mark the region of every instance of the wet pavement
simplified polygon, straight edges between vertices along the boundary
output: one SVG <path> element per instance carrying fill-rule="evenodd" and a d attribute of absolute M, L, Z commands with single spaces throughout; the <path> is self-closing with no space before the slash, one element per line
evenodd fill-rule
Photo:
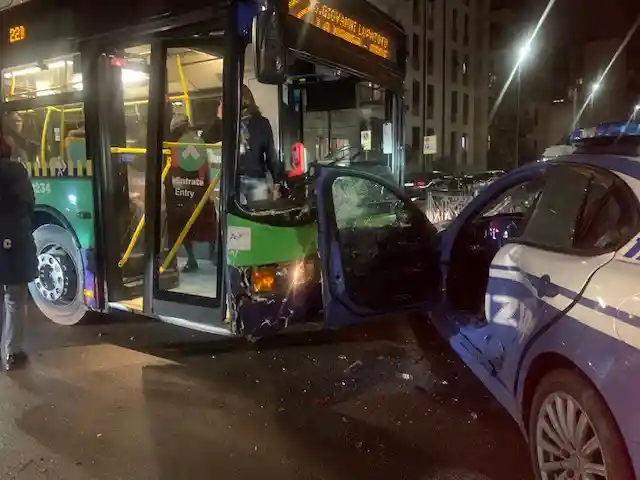
<path fill-rule="evenodd" d="M 297 332 L 251 345 L 239 340 L 222 340 L 166 325 L 127 318 L 114 322 L 97 315 L 90 324 L 73 328 L 57 327 L 37 318 L 30 319 L 26 344 L 33 360 L 26 370 L 0 376 L 0 479 L 116 480 L 249 479 L 265 478 L 306 479 L 528 480 L 532 478 L 525 444 L 515 424 L 473 376 L 451 353 L 424 319 L 354 328 L 343 332 Z"/>

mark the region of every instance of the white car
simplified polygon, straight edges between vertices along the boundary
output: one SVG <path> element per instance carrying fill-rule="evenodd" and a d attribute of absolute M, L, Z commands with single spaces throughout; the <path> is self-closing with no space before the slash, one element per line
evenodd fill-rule
<path fill-rule="evenodd" d="M 331 171 L 322 172 L 319 246 L 324 262 L 325 313 L 336 326 L 354 323 L 398 311 L 418 308 L 429 312 L 431 320 L 457 353 L 516 420 L 529 442 L 537 480 L 632 480 L 640 477 L 640 344 L 640 125 L 612 124 L 593 129 L 588 139 L 582 130 L 575 133 L 576 151 L 547 161 L 529 164 L 498 178 L 469 203 L 451 223 L 439 231 L 427 221 L 417 207 L 396 188 L 370 175 Z M 359 176 L 359 181 L 382 184 L 386 201 L 396 199 L 395 217 L 377 214 L 378 210 L 356 210 L 322 201 L 332 182 L 341 180 L 340 176 Z M 366 212 L 367 218 L 353 219 L 358 212 Z"/>

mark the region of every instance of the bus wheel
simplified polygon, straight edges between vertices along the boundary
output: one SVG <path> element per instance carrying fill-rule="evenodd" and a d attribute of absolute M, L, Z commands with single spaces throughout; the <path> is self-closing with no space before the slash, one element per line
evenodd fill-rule
<path fill-rule="evenodd" d="M 88 309 L 84 303 L 83 287 L 84 275 L 84 268 L 81 253 L 72 234 L 67 230 L 57 225 L 45 224 L 35 230 L 34 237 L 37 249 L 39 276 L 29 284 L 29 289 L 34 302 L 43 314 L 56 324 L 65 325 L 74 325 L 81 321 Z"/>

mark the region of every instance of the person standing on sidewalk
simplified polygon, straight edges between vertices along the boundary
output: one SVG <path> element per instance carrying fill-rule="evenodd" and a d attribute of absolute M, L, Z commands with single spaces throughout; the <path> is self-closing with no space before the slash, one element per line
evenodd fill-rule
<path fill-rule="evenodd" d="M 38 264 L 36 248 L 32 233 L 32 225 L 35 203 L 35 197 L 27 171 L 21 163 L 11 160 L 11 146 L 4 137 L 0 137 L 0 311 L 2 317 L 2 329 L 0 339 L 0 351 L 3 370 L 8 371 L 23 366 L 28 358 L 22 349 L 22 336 L 26 314 L 28 293 L 27 284 L 38 276 Z"/>

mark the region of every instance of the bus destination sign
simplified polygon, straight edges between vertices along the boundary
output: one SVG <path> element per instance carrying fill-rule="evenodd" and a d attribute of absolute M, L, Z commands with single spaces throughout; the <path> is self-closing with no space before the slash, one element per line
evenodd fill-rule
<path fill-rule="evenodd" d="M 330 34 L 368 51 L 387 60 L 392 60 L 394 49 L 391 38 L 387 35 L 353 18 L 346 15 L 336 8 L 315 0 L 289 0 L 289 14 Z"/>
<path fill-rule="evenodd" d="M 9 38 L 9 43 L 13 44 L 19 42 L 26 40 L 27 36 L 27 31 L 25 25 L 18 25 L 9 28 L 8 34 Z"/>

